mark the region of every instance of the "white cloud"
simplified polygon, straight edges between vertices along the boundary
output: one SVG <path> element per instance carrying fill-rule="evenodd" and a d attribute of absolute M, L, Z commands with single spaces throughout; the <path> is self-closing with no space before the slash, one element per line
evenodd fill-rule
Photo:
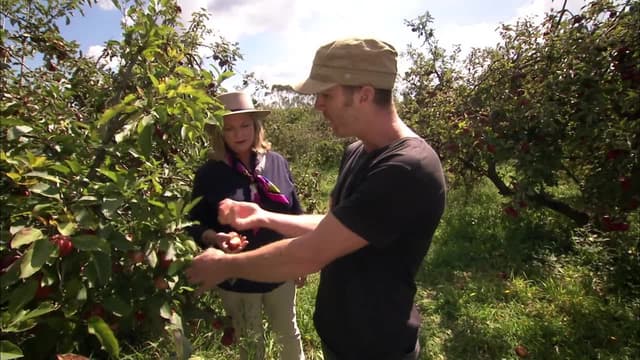
<path fill-rule="evenodd" d="M 90 46 L 87 52 L 86 57 L 90 58 L 97 61 L 104 66 L 109 69 L 115 69 L 119 66 L 120 62 L 120 58 L 115 58 L 111 59 L 102 57 L 105 47 L 101 45 L 94 45 Z"/>
<path fill-rule="evenodd" d="M 239 63 L 238 70 L 242 72 L 254 72 L 256 77 L 270 84 L 290 84 L 303 80 L 308 74 L 316 48 L 335 39 L 356 36 L 380 38 L 393 44 L 402 53 L 410 42 L 417 46 L 418 39 L 402 21 L 406 19 L 412 19 L 436 5 L 428 0 L 403 0 L 401 7 L 397 1 L 377 0 L 335 0 L 313 1 L 279 0 L 182 0 L 183 18 L 189 19 L 193 11 L 203 8 L 210 12 L 210 26 L 229 41 L 238 41 L 245 60 Z M 534 16 L 541 20 L 545 13 L 561 7 L 565 0 L 525 0 L 524 4 L 510 11 L 511 17 L 495 22 L 488 22 L 480 17 L 476 23 L 459 23 L 454 19 L 435 19 L 433 26 L 440 45 L 449 49 L 454 45 L 461 45 L 463 57 L 473 47 L 495 46 L 500 40 L 498 28 L 501 23 L 512 23 L 525 16 Z M 568 0 L 568 8 L 576 12 L 585 4 L 585 0 Z M 240 82 L 240 77 L 236 76 L 227 83 Z M 509 0 L 493 6 L 509 6 Z M 401 71 L 408 65 L 401 61 L 400 65 Z"/>
<path fill-rule="evenodd" d="M 98 6 L 102 9 L 107 11 L 116 9 L 116 7 L 114 5 L 112 0 L 98 0 L 97 3 Z"/>
<path fill-rule="evenodd" d="M 530 16 L 542 20 L 545 14 L 555 11 L 560 10 L 564 4 L 564 0 L 531 0 L 528 4 L 517 9 L 517 17 L 521 17 Z M 581 8 L 590 2 L 590 0 L 567 0 L 566 7 L 568 10 L 575 14 L 580 12 Z"/>

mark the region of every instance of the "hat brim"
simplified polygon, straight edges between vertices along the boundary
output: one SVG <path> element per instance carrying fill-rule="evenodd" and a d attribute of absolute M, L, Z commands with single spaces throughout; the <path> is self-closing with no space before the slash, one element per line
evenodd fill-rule
<path fill-rule="evenodd" d="M 232 111 L 224 114 L 223 117 L 224 117 L 235 114 L 247 114 L 251 115 L 256 118 L 261 119 L 262 119 L 271 113 L 271 111 L 269 110 L 240 110 L 236 111 Z"/>
<path fill-rule="evenodd" d="M 304 81 L 298 84 L 291 86 L 294 90 L 300 93 L 307 94 L 316 94 L 327 90 L 332 87 L 338 85 L 335 83 L 329 83 L 308 78 Z"/>

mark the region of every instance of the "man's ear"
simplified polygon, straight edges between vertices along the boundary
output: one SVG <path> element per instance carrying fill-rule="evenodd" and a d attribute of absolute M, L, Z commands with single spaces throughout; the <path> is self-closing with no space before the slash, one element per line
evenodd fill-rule
<path fill-rule="evenodd" d="M 358 96 L 359 94 L 359 102 L 362 104 L 373 101 L 375 93 L 375 89 L 372 86 L 366 85 L 360 89 Z"/>

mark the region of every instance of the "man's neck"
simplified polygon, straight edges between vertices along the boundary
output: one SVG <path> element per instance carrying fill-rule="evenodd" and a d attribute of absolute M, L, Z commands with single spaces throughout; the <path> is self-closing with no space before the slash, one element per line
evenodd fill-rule
<path fill-rule="evenodd" d="M 380 118 L 376 120 L 376 124 L 370 132 L 360 139 L 363 143 L 366 151 L 372 151 L 389 145 L 403 138 L 410 137 L 418 137 L 398 116 L 396 112 L 394 111 L 386 115 L 386 118 Z"/>

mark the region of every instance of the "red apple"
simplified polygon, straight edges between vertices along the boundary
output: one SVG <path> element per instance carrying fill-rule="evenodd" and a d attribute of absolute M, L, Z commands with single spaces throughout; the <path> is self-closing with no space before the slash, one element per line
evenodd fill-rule
<path fill-rule="evenodd" d="M 141 322 L 145 320 L 145 315 L 143 311 L 141 310 L 137 310 L 134 315 L 135 319 L 139 322 Z"/>
<path fill-rule="evenodd" d="M 518 217 L 519 214 L 517 210 L 511 206 L 508 206 L 503 208 L 503 212 L 507 215 L 514 218 Z"/>
<path fill-rule="evenodd" d="M 134 251 L 130 251 L 129 253 L 129 257 L 131 261 L 135 264 L 139 264 L 143 263 L 145 257 L 144 252 L 140 251 L 141 250 L 138 250 Z"/>
<path fill-rule="evenodd" d="M 39 285 L 37 289 L 34 297 L 38 300 L 42 300 L 50 297 L 50 296 L 53 291 L 53 287 L 51 286 L 43 286 Z"/>
<path fill-rule="evenodd" d="M 0 274 L 4 274 L 13 264 L 16 261 L 21 257 L 18 253 L 10 253 L 6 255 L 5 255 L 1 258 L 0 259 Z"/>
<path fill-rule="evenodd" d="M 529 354 L 527 348 L 522 345 L 517 345 L 514 349 L 518 357 L 523 358 L 528 356 Z"/>
<path fill-rule="evenodd" d="M 167 281 L 167 280 L 160 276 L 154 278 L 154 285 L 156 289 L 163 290 L 165 290 L 170 287 Z"/>
<path fill-rule="evenodd" d="M 173 261 L 172 259 L 168 259 L 166 256 L 166 252 L 162 251 L 158 251 L 159 265 L 160 268 L 163 269 L 168 269 Z"/>
<path fill-rule="evenodd" d="M 95 316 L 99 317 L 104 319 L 105 311 L 104 307 L 100 304 L 94 304 L 89 311 L 88 315 L 90 316 L 88 317 Z"/>
<path fill-rule="evenodd" d="M 624 192 L 630 191 L 632 187 L 632 182 L 630 178 L 626 176 L 620 176 L 618 180 L 621 187 Z"/>
<path fill-rule="evenodd" d="M 224 324 L 222 320 L 223 319 L 217 318 L 215 319 L 214 319 L 212 323 L 212 327 L 217 330 L 221 330 L 223 328 Z"/>
<path fill-rule="evenodd" d="M 60 257 L 64 257 L 70 254 L 73 250 L 73 245 L 70 237 L 60 234 L 55 234 L 49 239 L 58 247 L 59 251 L 59 255 Z"/>
<path fill-rule="evenodd" d="M 225 334 L 221 337 L 221 344 L 225 346 L 229 346 L 233 345 L 234 341 L 234 337 L 233 335 Z"/>

